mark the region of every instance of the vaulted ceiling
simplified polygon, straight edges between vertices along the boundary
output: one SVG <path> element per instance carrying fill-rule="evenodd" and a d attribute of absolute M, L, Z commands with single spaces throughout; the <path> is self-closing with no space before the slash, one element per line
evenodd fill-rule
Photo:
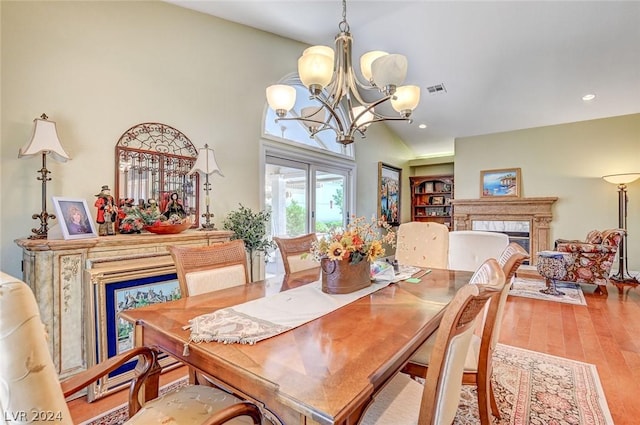
<path fill-rule="evenodd" d="M 640 112 L 640 1 L 591 1 L 347 1 L 347 17 L 354 40 L 354 64 L 361 54 L 372 49 L 405 54 L 410 62 L 406 83 L 419 85 L 422 90 L 421 102 L 414 114 L 414 123 L 390 123 L 391 127 L 419 157 L 453 152 L 453 142 L 455 138 L 594 119 Z M 206 1 L 167 0 L 172 3 L 310 44 L 332 45 L 342 16 L 341 1 Z M 427 87 L 442 84 L 446 89 L 429 95 Z M 588 101 L 581 99 L 585 94 L 596 94 L 595 99 Z M 421 123 L 427 124 L 427 129 L 419 129 Z M 292 72 L 296 69 L 296 63 L 291 63 Z"/>

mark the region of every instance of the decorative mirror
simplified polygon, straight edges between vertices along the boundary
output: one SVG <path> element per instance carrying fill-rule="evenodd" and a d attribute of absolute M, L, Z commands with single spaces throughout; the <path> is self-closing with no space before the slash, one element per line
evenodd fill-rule
<path fill-rule="evenodd" d="M 164 212 L 173 192 L 177 193 L 179 201 L 188 215 L 194 227 L 198 227 L 199 209 L 199 173 L 188 174 L 197 158 L 198 151 L 187 137 L 177 129 L 161 123 L 141 123 L 130 128 L 121 135 L 116 146 L 116 172 L 115 197 L 120 206 L 127 200 L 132 200 L 135 205 L 147 205 L 150 200 L 154 200 Z"/>

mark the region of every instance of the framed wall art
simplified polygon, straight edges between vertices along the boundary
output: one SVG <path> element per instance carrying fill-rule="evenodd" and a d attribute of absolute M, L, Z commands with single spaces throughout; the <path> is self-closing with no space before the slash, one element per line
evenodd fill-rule
<path fill-rule="evenodd" d="M 54 204 L 61 232 L 65 240 L 97 237 L 97 232 L 87 205 L 86 200 L 82 199 L 56 197 L 52 198 Z"/>
<path fill-rule="evenodd" d="M 521 190 L 521 168 L 506 168 L 508 169 L 485 170 L 481 171 L 480 181 L 481 187 L 481 197 L 519 197 Z"/>
<path fill-rule="evenodd" d="M 379 218 L 384 218 L 391 225 L 395 226 L 400 224 L 401 180 L 402 169 L 380 162 L 378 162 L 378 181 L 378 214 Z"/>

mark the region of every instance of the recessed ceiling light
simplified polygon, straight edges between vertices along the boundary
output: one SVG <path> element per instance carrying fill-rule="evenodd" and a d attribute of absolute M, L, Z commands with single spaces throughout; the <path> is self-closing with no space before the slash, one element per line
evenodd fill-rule
<path fill-rule="evenodd" d="M 419 126 L 417 126 L 421 129 L 423 129 L 427 128 L 427 125 L 425 124 L 419 124 Z"/>
<path fill-rule="evenodd" d="M 587 94 L 582 97 L 583 102 L 584 101 L 590 101 L 596 98 L 596 95 L 594 94 Z"/>

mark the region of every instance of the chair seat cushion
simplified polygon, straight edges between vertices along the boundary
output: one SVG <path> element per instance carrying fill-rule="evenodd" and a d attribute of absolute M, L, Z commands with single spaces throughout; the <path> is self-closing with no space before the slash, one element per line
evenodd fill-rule
<path fill-rule="evenodd" d="M 127 421 L 125 425 L 141 425 L 152 424 L 175 425 L 201 424 L 214 413 L 224 408 L 242 401 L 234 396 L 217 388 L 200 385 L 188 385 L 169 392 L 145 404 L 138 413 Z M 229 420 L 226 424 L 254 424 L 247 415 Z"/>
<path fill-rule="evenodd" d="M 374 400 L 367 409 L 359 425 L 387 424 L 392 425 L 404 424 L 405 425 L 418 424 L 419 409 L 424 388 L 423 385 L 412 379 L 407 374 L 399 373 L 393 377 L 377 395 Z"/>
<path fill-rule="evenodd" d="M 478 335 L 474 334 L 472 337 L 468 352 L 465 360 L 464 369 L 464 373 L 470 373 L 477 372 L 478 368 L 478 363 L 481 339 Z M 436 334 L 434 332 L 416 352 L 409 362 L 428 367 L 430 363 L 431 351 L 432 353 L 436 338 Z"/>

